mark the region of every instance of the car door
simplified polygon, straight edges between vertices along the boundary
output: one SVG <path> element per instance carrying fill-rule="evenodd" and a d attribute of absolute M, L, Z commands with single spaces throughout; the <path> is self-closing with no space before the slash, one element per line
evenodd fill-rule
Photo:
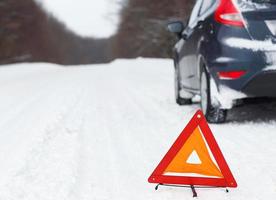
<path fill-rule="evenodd" d="M 192 61 L 190 69 L 190 81 L 192 88 L 192 89 L 199 90 L 200 86 L 200 76 L 199 57 L 200 53 L 202 50 L 202 46 L 206 46 L 207 41 L 208 43 L 208 39 L 207 35 L 211 32 L 211 28 L 210 24 L 205 20 L 212 14 L 213 14 L 218 4 L 218 0 L 203 0 L 200 9 L 197 19 L 196 25 L 192 36 L 194 44 L 194 52 L 195 56 Z"/>
<path fill-rule="evenodd" d="M 197 0 L 191 14 L 190 19 L 188 23 L 188 25 L 183 32 L 183 36 L 180 42 L 178 43 L 182 46 L 181 47 L 179 51 L 179 65 L 180 69 L 181 83 L 184 88 L 188 90 L 194 90 L 198 89 L 196 85 L 195 84 L 196 75 L 194 73 L 194 69 L 197 65 L 197 42 L 200 36 L 198 29 L 199 28 L 198 23 L 198 18 L 200 10 L 203 0 Z"/>

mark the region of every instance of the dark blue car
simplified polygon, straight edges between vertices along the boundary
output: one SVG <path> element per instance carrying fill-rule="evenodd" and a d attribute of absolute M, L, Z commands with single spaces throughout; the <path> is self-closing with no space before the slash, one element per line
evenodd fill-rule
<path fill-rule="evenodd" d="M 168 29 L 179 36 L 179 40 L 174 49 L 176 102 L 181 105 L 192 104 L 192 98 L 196 95 L 201 95 L 201 106 L 204 113 L 210 123 L 221 123 L 225 122 L 228 110 L 230 109 L 243 99 L 262 97 L 276 97 L 276 0 L 197 0 L 187 24 L 177 21 L 168 23 Z"/>

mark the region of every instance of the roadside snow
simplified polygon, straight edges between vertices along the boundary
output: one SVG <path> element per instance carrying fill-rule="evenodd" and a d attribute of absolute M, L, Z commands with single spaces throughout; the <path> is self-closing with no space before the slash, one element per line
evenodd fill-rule
<path fill-rule="evenodd" d="M 154 191 L 154 186 L 147 183 L 148 177 L 197 109 L 198 105 L 180 107 L 175 104 L 173 85 L 173 63 L 169 60 L 147 59 L 119 60 L 107 65 L 96 65 L 65 68 L 49 64 L 27 64 L 13 65 L 0 68 L 0 178 L 0 199 L 7 200 L 95 200 L 142 200 L 193 199 L 189 189 L 161 187 L 158 191 Z M 229 118 L 232 122 L 221 125 L 212 125 L 211 127 L 218 142 L 239 185 L 237 189 L 231 190 L 228 194 L 222 189 L 198 189 L 199 198 L 205 200 L 245 200 L 274 199 L 276 192 L 276 151 L 275 147 L 276 143 L 275 127 L 276 123 L 276 103 L 237 108 L 230 112 Z"/>

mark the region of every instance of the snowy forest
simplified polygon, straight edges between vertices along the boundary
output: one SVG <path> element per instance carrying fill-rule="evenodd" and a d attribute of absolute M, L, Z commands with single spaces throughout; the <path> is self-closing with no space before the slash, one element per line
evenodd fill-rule
<path fill-rule="evenodd" d="M 20 62 L 49 62 L 68 65 L 73 64 L 103 63 L 108 62 L 116 58 L 132 58 L 141 56 L 146 57 L 170 57 L 172 45 L 175 38 L 166 31 L 166 23 L 172 19 L 179 19 L 185 21 L 190 11 L 194 1 L 188 0 L 125 0 L 122 4 L 120 15 L 120 21 L 117 33 L 111 37 L 103 39 L 89 38 L 84 38 L 79 36 L 66 28 L 63 24 L 53 17 L 45 12 L 34 0 L 25 0 L 23 1 L 11 0 L 0 1 L 0 64 Z"/>
<path fill-rule="evenodd" d="M 61 64 L 80 64 L 91 63 L 108 62 L 110 58 L 109 45 L 108 39 L 102 39 L 82 38 L 65 28 L 65 26 L 56 19 L 42 10 L 41 6 L 37 4 L 34 0 L 26 0 L 22 1 L 14 0 L 0 0 L 0 64 L 19 62 L 49 62 Z"/>

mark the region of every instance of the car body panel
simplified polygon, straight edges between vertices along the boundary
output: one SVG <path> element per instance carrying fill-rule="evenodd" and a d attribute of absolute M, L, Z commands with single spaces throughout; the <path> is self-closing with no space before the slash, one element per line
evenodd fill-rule
<path fill-rule="evenodd" d="M 243 10 L 242 15 L 245 21 L 245 27 L 238 27 L 221 24 L 216 21 L 214 16 L 214 12 L 219 0 L 213 3 L 206 14 L 198 17 L 193 26 L 188 26 L 183 33 L 184 37 L 175 46 L 176 61 L 180 69 L 181 82 L 184 89 L 197 94 L 200 86 L 200 71 L 203 64 L 209 73 L 217 88 L 219 93 L 222 86 L 238 92 L 245 95 L 237 95 L 237 98 L 254 97 L 264 96 L 271 97 L 276 96 L 276 69 L 270 67 L 276 65 L 276 38 L 273 32 L 276 18 L 276 4 L 265 8 L 259 9 Z M 247 71 L 245 75 L 235 80 L 223 80 L 218 77 L 218 72 L 223 71 L 234 71 L 242 70 Z M 271 92 L 257 92 L 258 88 L 265 90 L 266 86 Z M 265 84 L 265 78 L 262 77 L 266 77 L 274 84 Z M 269 67 L 274 70 L 267 72 Z"/>

